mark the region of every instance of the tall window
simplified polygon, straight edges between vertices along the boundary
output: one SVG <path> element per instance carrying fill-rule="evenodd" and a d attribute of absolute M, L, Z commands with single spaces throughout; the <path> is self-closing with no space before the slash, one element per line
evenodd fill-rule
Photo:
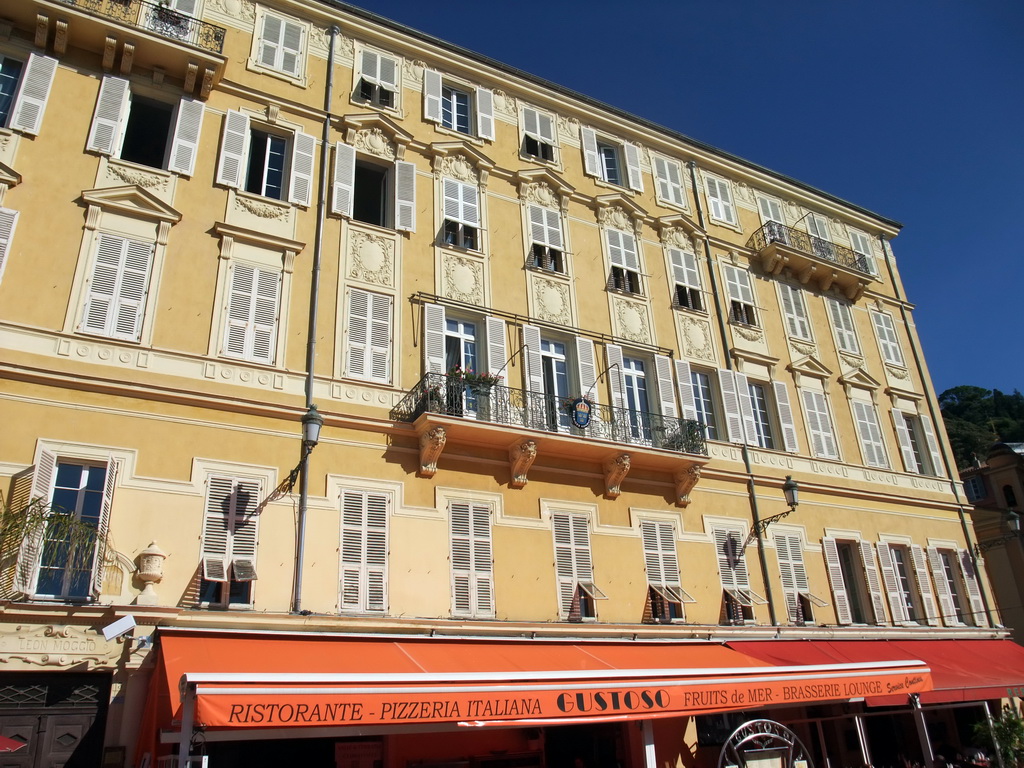
<path fill-rule="evenodd" d="M 644 361 L 634 358 L 624 357 L 622 372 L 625 404 L 628 414 L 630 432 L 632 437 L 646 441 L 651 439 L 650 406 L 648 395 L 648 388 Z"/>
<path fill-rule="evenodd" d="M 457 375 L 457 371 L 480 371 L 477 350 L 477 324 L 463 319 L 446 317 L 444 338 L 445 356 L 445 371 L 450 375 Z M 467 389 L 455 386 L 455 381 L 451 379 L 447 395 L 449 413 L 474 415 L 477 410 L 477 398 L 475 393 Z"/>
<path fill-rule="evenodd" d="M 494 617 L 494 607 L 491 534 L 491 505 L 464 501 L 452 501 L 449 505 L 453 602 L 453 616 Z"/>
<path fill-rule="evenodd" d="M 906 471 L 911 473 L 936 476 L 942 476 L 942 460 L 932 422 L 929 417 L 893 410 L 892 416 Z"/>
<path fill-rule="evenodd" d="M 358 99 L 373 105 L 390 109 L 395 107 L 400 90 L 398 85 L 400 69 L 398 60 L 391 56 L 368 49 L 363 49 L 359 59 L 359 71 L 356 95 Z"/>
<path fill-rule="evenodd" d="M 355 147 L 338 141 L 335 146 L 335 158 L 331 197 L 331 212 L 372 225 L 406 231 L 415 231 L 415 164 L 405 162 L 383 163 L 358 156 Z"/>
<path fill-rule="evenodd" d="M 472 96 L 467 92 L 453 87 L 443 86 L 441 95 L 442 113 L 441 124 L 446 128 L 466 134 L 471 134 L 471 124 Z"/>
<path fill-rule="evenodd" d="M 889 463 L 875 407 L 872 403 L 857 400 L 853 400 L 852 405 L 865 464 L 872 467 L 889 468 Z"/>
<path fill-rule="evenodd" d="M 841 351 L 860 356 L 861 351 L 853 319 L 852 311 L 850 305 L 827 296 L 826 300 L 836 337 L 837 345 Z"/>
<path fill-rule="evenodd" d="M 945 626 L 973 625 L 977 623 L 970 607 L 970 600 L 960 563 L 960 559 L 956 550 L 928 547 L 927 552 L 929 564 L 935 585 L 941 617 Z"/>
<path fill-rule="evenodd" d="M 651 152 L 651 156 L 656 185 L 657 197 L 659 202 L 666 203 L 683 208 L 687 206 L 683 183 L 683 173 L 681 164 L 677 161 Z"/>
<path fill-rule="evenodd" d="M 554 118 L 549 114 L 524 105 L 522 112 L 522 121 L 523 135 L 522 154 L 530 158 L 547 162 L 553 162 L 555 154 L 555 148 L 557 144 Z"/>
<path fill-rule="evenodd" d="M 710 374 L 694 369 L 691 373 L 691 382 L 697 421 L 705 425 L 707 439 L 715 440 L 719 439 L 719 434 L 716 416 L 716 408 Z"/>
<path fill-rule="evenodd" d="M 208 478 L 202 544 L 202 578 L 200 586 L 200 602 L 221 605 L 237 604 L 248 605 L 252 603 L 252 583 L 256 578 L 256 554 L 259 518 L 257 511 L 262 487 L 260 481 L 221 476 L 212 476 Z"/>
<path fill-rule="evenodd" d="M 562 404 L 569 398 L 569 377 L 565 343 L 542 338 L 540 344 L 540 350 L 545 398 L 544 417 L 548 429 L 567 431 L 570 425 L 568 413 Z"/>
<path fill-rule="evenodd" d="M 0 126 L 6 127 L 9 120 L 24 66 L 23 61 L 0 55 Z"/>
<path fill-rule="evenodd" d="M 811 242 L 812 251 L 817 257 L 835 261 L 835 249 L 831 240 L 827 219 L 820 215 L 811 213 L 806 219 Z"/>
<path fill-rule="evenodd" d="M 425 69 L 423 75 L 424 118 L 449 130 L 490 140 L 494 140 L 494 119 L 493 94 L 490 90 L 482 88 L 473 89 L 469 86 L 447 80 L 442 74 L 434 70 Z"/>
<path fill-rule="evenodd" d="M 19 212 L 12 210 L 0 208 L 0 280 L 2 280 L 3 275 L 14 234 L 16 224 L 19 217 Z"/>
<path fill-rule="evenodd" d="M 57 66 L 56 58 L 30 54 L 27 63 L 10 57 L 0 56 L 0 127 L 35 135 L 39 132 Z"/>
<path fill-rule="evenodd" d="M 640 164 L 640 153 L 637 146 L 609 136 L 600 135 L 592 128 L 581 125 L 581 140 L 584 156 L 584 167 L 585 173 L 607 183 L 629 188 L 635 191 L 643 191 L 643 185 Z"/>
<path fill-rule="evenodd" d="M 884 361 L 895 365 L 904 366 L 904 359 L 891 315 L 885 313 L 877 312 L 870 312 L 873 321 L 880 350 Z"/>
<path fill-rule="evenodd" d="M 870 238 L 862 232 L 852 229 L 849 230 L 852 250 L 857 254 L 858 267 L 865 272 L 874 274 L 874 256 Z"/>
<path fill-rule="evenodd" d="M 754 623 L 754 609 L 754 604 L 766 604 L 766 600 L 750 590 L 749 577 L 743 544 L 745 537 L 743 530 L 739 528 L 713 528 L 711 533 L 716 549 L 720 578 L 724 594 L 723 613 L 724 623 L 731 624 Z"/>
<path fill-rule="evenodd" d="M 304 63 L 303 46 L 305 31 L 304 25 L 268 12 L 264 12 L 258 43 L 257 61 L 260 66 L 293 77 L 301 77 Z"/>
<path fill-rule="evenodd" d="M 594 583 L 587 515 L 556 512 L 552 514 L 553 535 L 555 551 L 555 561 L 558 586 L 560 617 L 571 621 L 576 620 L 596 619 L 597 613 L 596 600 L 606 597 Z"/>
<path fill-rule="evenodd" d="M 681 588 L 674 529 L 671 523 L 645 520 L 640 523 L 649 592 L 648 596 L 651 612 L 651 618 L 655 621 L 666 622 L 685 619 L 683 603 L 695 601 Z"/>
<path fill-rule="evenodd" d="M 790 623 L 797 624 L 814 624 L 814 607 L 823 607 L 828 604 L 811 593 L 804 563 L 802 544 L 800 536 L 786 533 L 775 533 L 774 538 L 780 571 L 780 575 Z"/>
<path fill-rule="evenodd" d="M 349 489 L 344 489 L 341 494 L 342 507 L 340 605 L 341 611 L 384 613 L 387 608 L 387 573 L 389 494 Z"/>
<path fill-rule="evenodd" d="M 831 585 L 838 624 L 882 624 L 886 622 L 883 596 L 873 546 L 868 542 L 841 540 L 825 536 L 822 540 L 822 546 Z"/>
<path fill-rule="evenodd" d="M 273 363 L 275 358 L 281 274 L 280 270 L 264 269 L 235 261 L 231 266 L 230 292 L 227 303 L 227 315 L 223 348 L 223 355 L 264 363 Z"/>
<path fill-rule="evenodd" d="M 316 140 L 313 136 L 299 132 L 280 131 L 276 128 L 251 126 L 249 115 L 229 109 L 225 119 L 216 183 L 273 199 L 286 200 L 296 205 L 309 206 L 312 200 L 313 172 L 315 161 Z"/>
<path fill-rule="evenodd" d="M 723 179 L 705 174 L 706 192 L 709 205 L 710 218 L 735 226 L 737 224 L 736 213 L 731 193 L 729 182 Z"/>
<path fill-rule="evenodd" d="M 153 242 L 131 239 L 100 231 L 96 236 L 95 254 L 86 289 L 86 299 L 78 331 L 133 342 L 139 341 L 145 312 L 155 246 Z"/>
<path fill-rule="evenodd" d="M 346 373 L 351 376 L 388 384 L 391 380 L 392 316 L 392 297 L 355 288 L 350 288 L 348 306 L 348 330 L 346 336 Z"/>
<path fill-rule="evenodd" d="M 754 435 L 757 445 L 766 449 L 774 449 L 775 445 L 769 406 L 769 397 L 766 392 L 766 385 L 756 382 L 748 382 L 748 389 L 753 421 Z"/>
<path fill-rule="evenodd" d="M 560 211 L 530 204 L 528 208 L 531 243 L 529 266 L 558 273 L 565 273 L 561 216 Z"/>
<path fill-rule="evenodd" d="M 756 302 L 748 271 L 725 265 L 724 269 L 728 294 L 730 301 L 730 321 L 741 325 L 758 326 L 756 307 Z"/>
<path fill-rule="evenodd" d="M 450 245 L 471 250 L 480 250 L 480 246 L 478 229 L 480 225 L 480 211 L 479 190 L 476 185 L 464 183 L 448 178 L 443 178 L 443 204 L 444 210 L 443 241 L 446 245 Z"/>
<path fill-rule="evenodd" d="M 811 329 L 803 294 L 801 290 L 786 283 L 779 282 L 779 287 L 787 330 L 791 337 L 806 340 L 812 340 Z"/>
<path fill-rule="evenodd" d="M 616 229 L 605 229 L 605 236 L 611 268 L 607 285 L 609 290 L 615 290 L 627 293 L 642 294 L 636 241 L 633 235 Z"/>
<path fill-rule="evenodd" d="M 827 401 L 823 393 L 815 390 L 803 389 L 802 396 L 812 450 L 813 454 L 817 457 L 827 459 L 839 459 L 839 454 Z"/>
<path fill-rule="evenodd" d="M 670 257 L 674 282 L 673 299 L 673 305 L 682 308 L 698 311 L 704 311 L 704 305 L 700 275 L 697 265 L 696 256 L 692 253 L 669 247 L 668 252 Z"/>

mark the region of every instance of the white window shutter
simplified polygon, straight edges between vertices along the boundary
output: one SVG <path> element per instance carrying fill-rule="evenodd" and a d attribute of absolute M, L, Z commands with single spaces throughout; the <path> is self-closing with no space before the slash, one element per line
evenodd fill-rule
<path fill-rule="evenodd" d="M 717 554 L 721 584 L 724 590 L 749 589 L 749 577 L 746 566 L 742 544 L 744 539 L 743 531 L 739 529 L 725 529 L 717 528 L 712 531 Z"/>
<path fill-rule="evenodd" d="M 431 373 L 442 374 L 446 373 L 445 335 L 446 325 L 446 317 L 445 308 L 441 305 L 426 303 L 424 307 L 424 373 Z"/>
<path fill-rule="evenodd" d="M 745 375 L 735 371 L 734 375 L 740 414 L 742 416 L 745 441 L 748 445 L 758 446 L 757 427 L 755 420 L 749 382 Z"/>
<path fill-rule="evenodd" d="M 190 177 L 194 172 L 201 134 L 202 125 L 205 108 L 203 102 L 188 98 L 182 98 L 179 103 L 174 131 L 172 139 L 168 170 Z"/>
<path fill-rule="evenodd" d="M 919 418 L 928 452 L 931 465 L 931 474 L 940 477 L 944 476 L 942 459 L 933 423 L 930 417 L 922 414 Z"/>
<path fill-rule="evenodd" d="M 39 55 L 32 53 L 29 58 L 12 105 L 10 124 L 10 129 L 38 136 L 42 122 L 58 63 L 54 58 Z"/>
<path fill-rule="evenodd" d="M 280 68 L 280 62 L 282 48 L 283 20 L 271 14 L 265 14 L 263 20 L 258 58 L 261 65 L 272 68 Z"/>
<path fill-rule="evenodd" d="M 799 445 L 795 426 L 795 422 L 791 405 L 788 388 L 784 381 L 773 381 L 773 387 L 785 449 L 793 454 L 799 452 Z"/>
<path fill-rule="evenodd" d="M 127 80 L 106 75 L 102 80 L 86 146 L 87 150 L 110 156 L 118 151 L 122 134 L 123 122 L 127 115 L 130 96 L 130 86 Z"/>
<path fill-rule="evenodd" d="M 916 459 L 910 437 L 910 428 L 902 412 L 898 410 L 892 410 L 891 414 L 901 451 L 905 468 L 907 472 L 918 474 L 921 471 Z"/>
<path fill-rule="evenodd" d="M 980 627 L 987 625 L 984 601 L 982 599 L 978 575 L 970 551 L 966 549 L 961 549 L 958 554 L 961 573 L 969 600 L 972 614 L 975 620 L 975 624 Z"/>
<path fill-rule="evenodd" d="M 253 302 L 253 286 L 257 269 L 249 265 L 235 262 L 231 267 L 231 276 L 227 307 L 224 344 L 222 354 L 243 358 L 251 351 L 251 322 Z"/>
<path fill-rule="evenodd" d="M 640 155 L 640 150 L 638 146 L 630 142 L 624 143 L 628 182 L 629 189 L 639 192 L 643 192 L 643 184 Z"/>
<path fill-rule="evenodd" d="M 938 626 L 937 610 L 934 591 L 932 587 L 925 550 L 918 545 L 911 545 L 910 551 L 914 572 L 927 622 L 930 626 Z"/>
<path fill-rule="evenodd" d="M 258 531 L 259 517 L 257 510 L 261 494 L 261 484 L 256 481 L 238 480 L 235 489 L 233 513 L 231 520 L 231 540 L 230 557 L 231 577 L 233 581 L 248 582 L 256 580 L 256 554 L 258 542 Z"/>
<path fill-rule="evenodd" d="M 580 336 L 575 337 L 580 389 L 580 395 L 585 396 L 594 403 L 599 402 L 599 394 L 597 384 L 596 358 L 593 340 Z M 592 417 L 597 416 L 593 412 Z"/>
<path fill-rule="evenodd" d="M 412 162 L 396 161 L 395 166 L 395 193 L 396 197 L 395 206 L 395 229 L 402 231 L 414 232 L 416 215 L 415 206 L 415 195 L 416 167 Z"/>
<path fill-rule="evenodd" d="M 734 373 L 730 370 L 720 369 L 718 373 L 719 382 L 727 428 L 729 441 L 733 443 L 742 443 L 746 441 L 743 417 L 741 413 L 739 395 Z"/>
<path fill-rule="evenodd" d="M 878 557 L 881 567 L 881 573 L 894 623 L 908 623 L 909 617 L 901 587 L 897 578 L 892 556 L 889 546 L 886 542 L 879 542 L 876 546 Z"/>
<path fill-rule="evenodd" d="M 854 399 L 852 405 L 865 463 L 869 466 L 885 468 L 889 466 L 875 409 L 872 404 Z"/>
<path fill-rule="evenodd" d="M 662 355 L 655 355 L 654 360 L 657 379 L 658 393 L 660 408 L 660 414 L 665 417 L 674 419 L 678 417 L 678 412 L 676 406 L 672 372 L 672 361 L 669 357 Z"/>
<path fill-rule="evenodd" d="M 551 517 L 552 521 L 555 556 L 556 577 L 558 585 L 559 603 L 559 611 L 562 618 L 567 618 L 570 612 L 577 581 L 573 544 L 572 529 L 572 516 L 567 514 L 553 513 Z"/>
<path fill-rule="evenodd" d="M 106 544 L 109 532 L 110 516 L 118 466 L 112 457 L 108 457 L 105 469 L 105 477 L 103 495 L 101 502 L 100 513 L 96 528 L 96 546 L 92 564 L 91 585 L 91 593 L 94 598 L 99 596 L 102 589 L 104 570 L 104 563 L 106 556 Z"/>
<path fill-rule="evenodd" d="M 282 274 L 276 270 L 259 269 L 257 273 L 255 284 L 252 323 L 253 330 L 252 359 L 269 364 L 273 362 L 275 358 L 278 322 L 279 294 Z"/>
<path fill-rule="evenodd" d="M 370 347 L 370 375 L 373 380 L 383 383 L 391 383 L 392 318 L 392 296 L 374 293 L 371 296 L 370 309 L 370 331 L 369 335 Z"/>
<path fill-rule="evenodd" d="M 947 626 L 959 626 L 961 623 L 957 616 L 952 594 L 943 561 L 939 550 L 934 547 L 928 547 L 926 551 L 929 566 L 933 579 L 940 612 L 943 623 Z"/>
<path fill-rule="evenodd" d="M 486 617 L 494 615 L 490 517 L 490 509 L 487 505 L 453 501 L 450 505 L 452 579 L 453 583 L 453 615 Z"/>
<path fill-rule="evenodd" d="M 227 303 L 227 312 L 223 353 L 230 356 L 272 364 L 275 354 L 278 318 L 280 275 L 278 271 L 261 269 L 236 261 L 231 268 L 230 290 Z"/>
<path fill-rule="evenodd" d="M 281 60 L 280 69 L 286 73 L 296 77 L 301 74 L 302 64 L 302 49 L 303 27 L 299 24 L 291 21 L 285 20 L 283 24 L 283 32 L 281 44 Z"/>
<path fill-rule="evenodd" d="M 524 373 L 527 390 L 534 393 L 544 393 L 544 386 L 541 351 L 541 339 L 540 328 L 525 323 L 522 327 L 522 333 L 526 364 Z"/>
<path fill-rule="evenodd" d="M 344 490 L 342 494 L 341 593 L 341 610 L 383 612 L 387 605 L 387 588 L 386 573 L 388 548 L 387 539 L 387 528 L 390 497 L 385 494 L 350 490 Z"/>
<path fill-rule="evenodd" d="M 676 378 L 676 384 L 678 389 L 681 407 L 681 414 L 683 419 L 692 420 L 697 420 L 696 404 L 693 391 L 691 369 L 690 364 L 684 360 L 675 360 Z"/>
<path fill-rule="evenodd" d="M 291 166 L 291 178 L 289 202 L 300 206 L 309 207 L 312 201 L 313 179 L 315 156 L 317 141 L 315 137 L 298 131 L 293 138 L 293 146 Z"/>
<path fill-rule="evenodd" d="M 442 186 L 443 194 L 444 219 L 472 226 L 479 226 L 479 209 L 478 190 L 475 185 L 465 183 L 444 177 Z"/>
<path fill-rule="evenodd" d="M 477 134 L 480 138 L 493 141 L 495 137 L 495 123 L 494 119 L 493 92 L 489 89 L 478 87 L 476 90 L 476 102 Z"/>
<path fill-rule="evenodd" d="M 799 537 L 775 533 L 774 539 L 784 598 L 786 603 L 789 623 L 797 623 L 800 617 L 799 604 L 799 593 L 797 583 L 796 565 L 793 555 L 800 556 Z"/>
<path fill-rule="evenodd" d="M 831 459 L 839 459 L 838 449 L 826 398 L 823 393 L 813 390 L 803 390 L 803 395 L 805 410 L 807 414 L 809 431 L 811 437 L 813 453 L 820 458 Z"/>
<path fill-rule="evenodd" d="M 93 267 L 88 286 L 80 330 L 137 342 L 141 331 L 154 243 L 132 240 L 102 232 L 97 234 L 97 244 Z"/>
<path fill-rule="evenodd" d="M 232 478 L 210 476 L 207 482 L 207 495 L 202 536 L 202 575 L 206 581 L 224 582 L 229 581 L 231 519 L 234 503 L 232 498 L 235 488 L 235 484 Z"/>
<path fill-rule="evenodd" d="M 423 73 L 424 119 L 436 123 L 440 123 L 442 118 L 442 78 L 440 73 L 434 70 L 424 69 Z"/>
<path fill-rule="evenodd" d="M 0 280 L 2 280 L 3 275 L 8 256 L 11 251 L 11 244 L 13 240 L 15 228 L 19 215 L 18 211 L 0 208 Z"/>
<path fill-rule="evenodd" d="M 682 189 L 681 167 L 676 161 L 652 154 L 654 172 L 658 196 L 662 201 L 682 207 L 687 207 Z"/>
<path fill-rule="evenodd" d="M 770 198 L 759 196 L 758 201 L 759 211 L 763 222 L 773 222 L 785 224 L 782 214 L 781 207 L 778 201 Z"/>
<path fill-rule="evenodd" d="M 352 217 L 353 208 L 354 176 L 355 175 L 356 151 L 354 147 L 338 141 L 335 146 L 334 170 L 332 181 L 331 212 L 346 217 Z"/>
<path fill-rule="evenodd" d="M 875 623 L 881 625 L 887 623 L 885 608 L 885 602 L 882 592 L 882 587 L 879 577 L 878 568 L 876 563 L 873 545 L 869 542 L 860 541 L 859 543 L 866 582 L 875 618 Z"/>
<path fill-rule="evenodd" d="M 852 612 L 839 557 L 837 544 L 835 539 L 831 537 L 822 537 L 822 549 L 825 557 L 827 570 L 833 595 L 833 602 L 835 607 L 837 622 L 842 625 L 852 624 Z"/>
<path fill-rule="evenodd" d="M 664 583 L 664 570 L 662 566 L 661 549 L 659 538 L 658 523 L 650 521 L 641 521 L 641 533 L 648 583 L 660 585 Z"/>
<path fill-rule="evenodd" d="M 622 350 L 621 346 L 607 343 L 605 347 L 612 407 L 618 409 L 626 408 L 624 374 L 623 367 L 624 363 Z"/>
<path fill-rule="evenodd" d="M 219 162 L 215 182 L 236 189 L 240 187 L 246 170 L 250 138 L 249 117 L 243 113 L 229 109 L 225 117 Z"/>
<path fill-rule="evenodd" d="M 370 367 L 369 359 L 370 353 L 370 292 L 352 287 L 349 291 L 348 312 L 346 368 L 348 375 L 360 378 L 366 378 Z"/>
<path fill-rule="evenodd" d="M 487 316 L 485 320 L 487 339 L 487 371 L 491 374 L 497 374 L 501 371 L 504 379 L 504 370 L 508 359 L 505 328 L 505 321 L 499 317 Z"/>
<path fill-rule="evenodd" d="M 33 510 L 31 514 L 36 523 L 27 531 L 20 545 L 14 583 L 15 590 L 24 595 L 30 597 L 34 594 L 39 572 L 46 524 L 42 511 L 50 507 L 57 464 L 57 454 L 42 448 L 33 472 L 29 498 Z"/>
<path fill-rule="evenodd" d="M 860 351 L 859 343 L 854 324 L 851 310 L 849 305 L 841 303 L 837 300 L 829 297 L 826 301 L 835 331 L 839 348 L 843 351 L 859 355 Z"/>
<path fill-rule="evenodd" d="M 598 151 L 596 133 L 593 129 L 585 126 L 581 126 L 581 140 L 584 156 L 584 170 L 587 175 L 599 178 L 602 176 L 601 161 Z"/>

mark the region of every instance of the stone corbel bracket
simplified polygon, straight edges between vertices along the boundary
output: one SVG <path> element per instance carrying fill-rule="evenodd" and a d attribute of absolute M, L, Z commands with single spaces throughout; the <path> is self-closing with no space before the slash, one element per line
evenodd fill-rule
<path fill-rule="evenodd" d="M 698 465 L 693 465 L 682 471 L 675 473 L 673 478 L 676 486 L 676 505 L 680 507 L 687 507 L 690 502 L 689 494 L 700 478 L 702 468 Z"/>
<path fill-rule="evenodd" d="M 536 442 L 528 440 L 509 448 L 509 455 L 511 474 L 510 487 L 518 489 L 524 488 L 528 481 L 527 474 L 537 456 Z"/>
<path fill-rule="evenodd" d="M 437 469 L 437 464 L 446 442 L 446 432 L 443 427 L 439 426 L 426 431 L 420 438 L 420 465 L 419 476 L 428 478 L 433 477 Z"/>
<path fill-rule="evenodd" d="M 609 499 L 616 499 L 620 494 L 620 489 L 621 483 L 629 472 L 631 461 L 630 455 L 625 453 L 607 461 L 604 465 L 605 481 L 605 497 Z"/>

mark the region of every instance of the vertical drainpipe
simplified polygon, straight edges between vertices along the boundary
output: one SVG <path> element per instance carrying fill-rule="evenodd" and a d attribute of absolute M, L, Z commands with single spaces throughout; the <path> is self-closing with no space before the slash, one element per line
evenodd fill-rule
<path fill-rule="evenodd" d="M 905 298 L 902 294 L 890 258 L 885 239 L 879 235 L 885 263 L 895 297 L 899 303 L 902 320 L 906 328 L 912 354 L 919 378 L 925 390 L 925 399 L 933 425 L 943 424 L 941 412 L 937 412 L 935 401 L 931 394 L 921 352 L 918 347 L 917 338 L 910 321 Z M 982 576 L 974 550 L 970 533 L 956 480 L 958 474 L 949 454 L 946 442 L 937 438 L 946 472 L 956 501 L 959 519 L 965 538 L 967 551 L 976 575 L 980 594 L 989 626 L 996 626 Z"/>
<path fill-rule="evenodd" d="M 316 340 L 319 290 L 327 193 L 327 170 L 329 157 L 335 45 L 336 39 L 341 32 L 339 25 L 331 25 L 324 99 L 324 119 L 322 129 L 316 226 L 311 279 L 307 340 L 305 396 L 307 410 L 313 406 L 313 389 L 315 377 Z M 309 486 L 307 449 L 303 442 L 300 449 L 300 474 L 299 478 L 300 494 L 297 517 L 296 548 L 293 584 L 292 611 L 297 613 L 301 611 L 302 576 L 304 558 L 304 542 Z"/>
<path fill-rule="evenodd" d="M 741 448 L 747 480 L 747 485 L 753 525 L 758 544 L 758 555 L 769 608 L 770 620 L 773 627 L 779 625 L 776 615 L 771 584 L 764 549 L 763 534 L 758 528 L 760 521 L 756 492 L 756 485 L 747 444 L 743 442 Z M 728 350 L 730 346 L 714 266 L 709 239 L 705 236 L 704 241 L 705 254 L 711 286 L 711 291 L 714 302 L 723 351 Z M 706 230 L 704 216 L 696 178 L 697 161 L 691 160 L 688 165 L 699 224 L 702 230 Z M 725 353 L 725 365 L 730 371 L 733 367 L 731 357 Z"/>

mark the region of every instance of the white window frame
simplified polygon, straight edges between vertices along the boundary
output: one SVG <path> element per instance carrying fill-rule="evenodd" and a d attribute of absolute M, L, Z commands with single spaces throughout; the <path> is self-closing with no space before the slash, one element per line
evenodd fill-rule
<path fill-rule="evenodd" d="M 842 625 L 854 624 L 851 599 L 842 569 L 838 548 L 841 544 L 857 551 L 858 555 L 859 579 L 858 590 L 863 589 L 863 604 L 859 608 L 864 612 L 870 612 L 872 617 L 862 625 L 883 625 L 888 623 L 874 546 L 869 542 L 861 540 L 855 535 L 832 535 L 827 533 L 822 539 L 822 547 L 836 608 L 837 622 Z"/>
<path fill-rule="evenodd" d="M 527 233 L 527 240 L 531 244 L 527 259 L 528 266 L 547 272 L 564 275 L 568 273 L 562 215 L 560 210 L 533 204 L 525 206 Z"/>
<path fill-rule="evenodd" d="M 310 38 L 310 25 L 302 20 L 262 7 L 258 7 L 250 56 L 248 63 L 249 68 L 286 79 L 298 85 L 305 85 L 308 42 Z M 280 25 L 279 36 L 276 41 L 265 38 L 269 19 Z M 292 65 L 288 66 L 290 60 Z"/>
<path fill-rule="evenodd" d="M 51 57 L 30 53 L 27 59 L 23 61 L 22 70 L 7 119 L 0 127 L 34 136 L 40 133 L 45 112 L 58 64 L 57 59 Z"/>
<path fill-rule="evenodd" d="M 635 144 L 599 132 L 588 126 L 581 125 L 581 144 L 583 152 L 585 174 L 605 183 L 621 189 L 629 189 L 635 192 L 643 193 L 643 182 L 639 147 Z M 615 154 L 617 169 L 622 177 L 617 181 L 611 180 L 607 171 L 603 149 L 611 150 Z"/>
<path fill-rule="evenodd" d="M 401 113 L 402 79 L 402 60 L 398 56 L 362 45 L 356 55 L 356 64 L 353 68 L 353 81 L 352 102 L 367 105 L 394 113 Z M 381 93 L 391 94 L 391 104 L 382 103 Z M 369 86 L 370 96 L 363 96 L 363 87 L 364 82 Z"/>
<path fill-rule="evenodd" d="M 641 519 L 640 524 L 640 532 L 643 548 L 648 587 L 648 598 L 651 604 L 652 617 L 655 621 L 666 622 L 685 622 L 684 603 L 696 602 L 681 586 L 675 528 L 671 521 Z M 678 616 L 655 615 L 655 602 L 661 602 L 665 611 L 671 611 L 674 605 Z"/>
<path fill-rule="evenodd" d="M 478 185 L 442 176 L 440 180 L 442 194 L 440 198 L 442 219 L 441 236 L 441 245 L 458 248 L 478 253 L 484 253 L 483 242 L 482 212 L 481 205 L 483 196 Z M 449 243 L 449 238 L 454 236 L 454 241 Z"/>
<path fill-rule="evenodd" d="M 592 552 L 590 541 L 590 515 L 557 510 L 551 510 L 552 539 L 554 548 L 559 616 L 561 620 L 597 621 L 596 600 L 607 598 L 594 582 Z M 588 613 L 583 610 L 583 606 L 590 608 Z"/>
<path fill-rule="evenodd" d="M 459 136 L 467 136 L 490 141 L 495 139 L 495 121 L 493 92 L 489 89 L 456 80 L 436 70 L 424 68 L 423 73 L 423 118 L 436 124 L 437 129 Z M 467 131 L 461 131 L 454 127 L 443 125 L 443 102 L 445 89 L 450 89 L 464 93 L 469 97 L 469 122 Z"/>
<path fill-rule="evenodd" d="M 744 543 L 746 539 L 746 532 L 742 526 L 714 523 L 710 526 L 709 537 L 715 548 L 719 574 L 726 608 L 726 616 L 730 624 L 751 624 L 755 623 L 753 606 L 768 604 L 766 600 L 751 589 L 745 555 Z"/>
<path fill-rule="evenodd" d="M 760 327 L 759 312 L 749 271 L 727 264 L 722 267 L 724 271 L 728 297 L 730 301 L 729 318 L 730 323 L 752 327 Z"/>
<path fill-rule="evenodd" d="M 710 218 L 715 221 L 725 224 L 731 227 L 738 227 L 738 219 L 730 182 L 724 178 L 704 172 L 705 192 L 708 203 L 708 210 Z"/>
<path fill-rule="evenodd" d="M 856 330 L 852 309 L 850 304 L 832 297 L 825 297 L 825 302 L 829 309 L 829 314 L 835 336 L 837 347 L 840 351 L 859 356 L 862 354 L 859 340 Z"/>
<path fill-rule="evenodd" d="M 890 469 L 890 464 L 884 438 L 881 429 L 876 406 L 871 402 L 858 399 L 851 399 L 851 407 L 857 428 L 863 458 L 865 465 L 883 469 Z"/>
<path fill-rule="evenodd" d="M 650 151 L 651 162 L 657 201 L 662 204 L 688 210 L 688 206 L 685 183 L 685 175 L 682 163 L 672 158 Z"/>
<path fill-rule="evenodd" d="M 705 301 L 700 272 L 695 254 L 689 251 L 672 247 L 666 247 L 673 283 L 672 298 L 673 307 L 697 312 L 706 313 Z M 685 295 L 685 303 L 679 299 Z"/>
<path fill-rule="evenodd" d="M 834 422 L 826 393 L 810 388 L 802 388 L 801 396 L 807 427 L 807 431 L 812 453 L 817 458 L 833 460 L 839 460 L 839 450 L 834 428 Z"/>
<path fill-rule="evenodd" d="M 76 332 L 135 343 L 141 342 L 150 300 L 150 290 L 157 249 L 156 242 L 103 231 L 93 232 L 95 242 L 90 249 L 89 265 Z M 131 272 L 124 271 L 130 261 Z"/>
<path fill-rule="evenodd" d="M 605 228 L 603 237 L 610 266 L 607 283 L 607 290 L 637 296 L 644 296 L 638 242 L 634 234 L 613 228 Z"/>
<path fill-rule="evenodd" d="M 905 360 L 892 316 L 888 313 L 871 310 L 871 315 L 876 337 L 881 355 L 884 362 L 905 368 Z"/>
<path fill-rule="evenodd" d="M 523 104 L 520 109 L 520 127 L 521 131 L 520 156 L 526 160 L 547 164 L 559 164 L 559 150 L 557 124 L 556 116 L 548 112 Z M 536 143 L 538 151 L 537 155 L 528 151 L 528 140 Z M 544 157 L 544 146 L 550 150 L 550 157 Z"/>
<path fill-rule="evenodd" d="M 452 617 L 495 618 L 493 558 L 493 521 L 494 509 L 491 503 L 468 499 L 448 498 L 452 602 Z"/>
<path fill-rule="evenodd" d="M 393 492 L 372 488 L 344 485 L 337 490 L 340 513 L 339 576 L 338 606 L 341 613 L 385 615 L 388 609 L 388 589 L 390 526 L 395 501 Z"/>
<path fill-rule="evenodd" d="M 787 332 L 790 337 L 807 341 L 814 341 L 803 290 L 782 281 L 777 283 Z"/>
<path fill-rule="evenodd" d="M 394 303 L 393 296 L 350 286 L 346 292 L 346 327 L 343 356 L 345 371 L 344 376 L 390 385 L 392 378 Z"/>

